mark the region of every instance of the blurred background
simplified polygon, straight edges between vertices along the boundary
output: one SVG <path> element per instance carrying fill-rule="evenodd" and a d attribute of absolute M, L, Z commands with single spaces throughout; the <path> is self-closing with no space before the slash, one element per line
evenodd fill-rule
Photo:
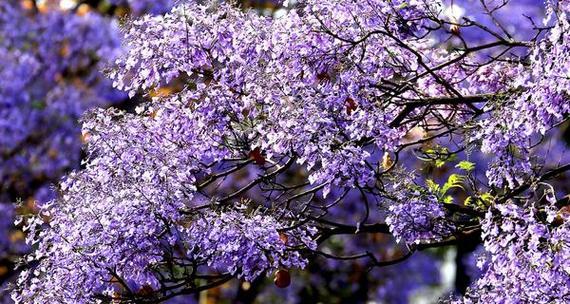
<path fill-rule="evenodd" d="M 16 262 L 19 256 L 32 249 L 24 243 L 25 233 L 13 221 L 17 214 L 36 212 L 38 207 L 57 195 L 56 183 L 64 174 L 82 167 L 82 138 L 80 120 L 82 113 L 94 107 L 116 107 L 129 110 L 144 100 L 143 96 L 128 97 L 125 93 L 115 90 L 105 76 L 105 71 L 121 53 L 121 24 L 144 14 L 164 14 L 176 3 L 172 0 L 0 0 L 0 283 L 4 288 L 17 274 Z M 460 293 L 482 273 L 476 266 L 478 256 L 483 254 L 477 238 L 455 246 L 423 251 L 402 263 L 384 268 L 373 268 L 366 260 L 342 261 L 322 258 L 314 261 L 307 270 L 293 273 L 292 285 L 286 289 L 277 289 L 268 277 L 251 282 L 232 281 L 218 288 L 196 295 L 175 299 L 170 303 L 434 303 L 441 296 L 450 293 Z M 400 256 L 404 250 L 385 234 L 368 234 L 357 236 L 335 236 L 322 245 L 326 252 L 343 255 L 369 250 L 381 261 Z M 531 18 L 541 22 L 544 12 L 542 0 L 512 0 L 501 12 L 500 17 L 508 29 L 522 40 L 533 36 Z M 482 12 L 479 0 L 451 1 L 445 0 L 445 13 L 451 20 L 468 17 L 493 27 L 493 22 Z M 568 157 L 569 127 L 563 126 L 538 149 L 554 163 Z M 402 159 L 409 168 L 415 168 L 436 180 L 446 177 L 455 170 L 453 165 L 439 165 L 410 155 Z M 354 195 L 331 211 L 330 217 L 340 221 L 357 222 L 365 210 L 359 195 Z M 237 2 L 242 8 L 255 10 L 261 14 L 278 18 L 294 5 L 294 1 L 244 1 Z M 450 47 L 457 43 L 457 37 L 447 30 L 434 34 L 433 42 Z M 474 31 L 461 33 L 463 39 L 480 43 L 491 38 Z M 472 163 L 486 164 L 486 157 L 475 152 L 470 154 Z M 3 288 L 0 292 L 1 303 L 11 303 L 8 294 Z M 484 166 L 480 166 L 475 173 L 484 180 Z M 567 185 L 567 178 L 557 181 L 562 185 Z M 159 94 L 168 94 L 168 88 L 163 88 Z"/>

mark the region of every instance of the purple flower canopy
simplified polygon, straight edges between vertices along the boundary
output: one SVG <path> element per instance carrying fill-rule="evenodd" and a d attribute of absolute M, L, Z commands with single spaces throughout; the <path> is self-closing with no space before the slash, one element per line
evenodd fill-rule
<path fill-rule="evenodd" d="M 183 1 L 163 15 L 145 15 L 126 24 L 123 29 L 123 50 L 108 73 L 114 87 L 131 95 L 144 95 L 149 99 L 134 110 L 95 109 L 82 116 L 82 135 L 86 142 L 85 168 L 69 174 L 60 184 L 60 195 L 42 207 L 39 215 L 24 218 L 29 242 L 36 249 L 22 262 L 34 264 L 21 272 L 11 297 L 18 303 L 52 303 L 159 302 L 217 286 L 235 277 L 251 282 L 262 276 L 274 273 L 277 287 L 291 284 L 290 270 L 307 268 L 318 256 L 339 260 L 365 259 L 374 267 L 394 266 L 422 250 L 450 245 L 470 238 L 482 239 L 487 259 L 484 273 L 464 295 L 449 302 L 517 302 L 562 303 L 570 301 L 569 218 L 560 195 L 568 193 L 551 180 L 570 169 L 570 165 L 545 159 L 538 151 L 569 117 L 570 57 L 570 5 L 565 1 L 549 1 L 535 11 L 527 0 L 519 4 L 529 17 L 517 19 L 504 11 L 518 9 L 514 1 L 503 7 L 503 1 L 484 1 L 479 13 L 449 15 L 449 9 L 478 7 L 478 1 L 466 1 L 450 7 L 446 1 L 361 1 L 305 0 L 290 6 L 282 16 L 269 18 L 224 2 Z M 382 260 L 368 250 L 353 256 L 337 256 L 328 241 L 340 235 L 369 234 L 393 235 L 395 253 Z M 0 89 L 21 98 L 20 91 L 32 83 L 40 65 L 33 56 L 6 51 L 14 66 L 0 72 L 17 74 L 16 82 L 2 82 Z M 49 91 L 56 99 L 75 100 L 83 93 L 63 89 Z M 396 282 L 386 280 L 373 296 L 388 299 L 387 287 Z M 520 33 L 513 33 L 514 19 L 530 22 Z M 431 175 L 418 162 L 427 163 L 444 176 Z M 34 106 L 32 95 L 12 107 Z M 475 161 L 474 150 L 488 155 L 485 162 Z M 437 282 L 437 276 L 427 275 L 418 282 Z M 416 266 L 434 273 L 423 259 Z M 485 170 L 487 179 L 482 181 L 474 170 Z M 86 50 L 69 44 L 70 54 Z M 26 137 L 26 128 L 11 135 Z M 70 69 L 83 63 L 69 60 Z"/>

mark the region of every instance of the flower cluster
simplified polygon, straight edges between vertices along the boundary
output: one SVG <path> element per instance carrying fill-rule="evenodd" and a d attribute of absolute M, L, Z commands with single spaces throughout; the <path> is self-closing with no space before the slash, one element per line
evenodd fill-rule
<path fill-rule="evenodd" d="M 570 63 L 568 52 L 570 23 L 567 10 L 561 6 L 555 13 L 553 9 L 545 23 L 552 24 L 553 28 L 546 37 L 538 42 L 530 54 L 530 66 L 526 72 L 518 74 L 511 86 L 517 93 L 507 99 L 500 100 L 498 105 L 489 105 L 492 115 L 487 119 L 480 122 L 481 127 L 476 138 L 483 140 L 481 147 L 482 152 L 497 154 L 495 160 L 487 174 L 491 184 L 499 187 L 506 186 L 513 188 L 521 184 L 525 177 L 532 174 L 532 150 L 538 141 L 540 136 L 544 136 L 549 130 L 556 127 L 565 120 L 570 112 L 570 102 L 567 91 L 570 84 L 568 80 L 568 67 Z M 515 68 L 520 70 L 522 66 Z"/>
<path fill-rule="evenodd" d="M 408 50 L 398 45 L 398 41 L 409 36 L 412 43 L 419 45 L 423 42 L 412 35 L 413 29 L 421 25 L 410 21 L 420 17 L 427 8 L 420 4 L 409 6 L 376 2 L 358 6 L 359 12 L 354 14 L 351 3 L 331 1 L 308 1 L 301 11 L 292 11 L 285 17 L 274 20 L 241 12 L 226 4 L 220 4 L 213 12 L 210 7 L 192 3 L 180 6 L 164 16 L 143 18 L 135 21 L 127 33 L 130 48 L 126 57 L 118 61 L 119 68 L 111 74 L 116 86 L 132 93 L 162 85 L 186 74 L 194 84 L 185 88 L 177 94 L 177 99 L 187 100 L 204 127 L 210 132 L 224 134 L 239 131 L 252 147 L 260 147 L 269 157 L 293 151 L 309 170 L 311 183 L 325 184 L 325 196 L 332 185 L 345 186 L 362 185 L 371 180 L 373 175 L 366 163 L 372 149 L 362 147 L 362 142 L 372 142 L 374 149 L 393 149 L 405 132 L 388 126 L 396 115 L 395 106 L 387 105 L 385 109 L 375 111 L 376 101 L 383 92 L 376 87 L 378 79 L 392 77 L 405 71 L 391 66 L 390 62 L 412 56 Z M 390 38 L 380 35 L 370 37 L 368 44 L 377 43 L 383 47 L 370 48 L 352 44 L 381 26 L 392 17 L 412 32 L 401 37 Z M 401 7 L 396 13 L 375 17 L 376 11 L 389 11 L 394 7 Z M 340 40 L 330 36 L 331 31 L 339 33 Z M 378 66 L 378 62 L 386 62 L 386 67 Z M 353 14 L 361 19 L 348 18 Z"/>
<path fill-rule="evenodd" d="M 248 217 L 244 217 L 243 211 L 228 211 L 219 213 L 212 212 L 196 219 L 188 230 L 184 231 L 191 241 L 188 247 L 188 254 L 195 259 L 203 259 L 208 261 L 208 265 L 219 272 L 228 272 L 246 280 L 251 281 L 269 270 L 296 268 L 305 268 L 308 260 L 293 248 L 303 248 L 316 249 L 316 244 L 312 238 L 316 231 L 297 228 L 289 231 L 279 232 L 287 222 L 279 222 L 275 218 L 261 214 L 254 214 Z M 243 209 L 247 206 L 236 206 Z"/>
<path fill-rule="evenodd" d="M 509 302 L 563 303 L 569 301 L 569 287 L 567 283 L 570 278 L 569 241 L 570 226 L 567 213 L 557 212 L 553 206 L 549 206 L 544 210 L 539 210 L 531 203 L 517 205 L 514 201 L 502 205 L 497 205 L 495 209 L 491 209 L 487 214 L 483 227 L 484 246 L 489 255 L 487 269 L 483 275 L 470 289 L 461 303 L 495 302 L 499 300 Z"/>
<path fill-rule="evenodd" d="M 398 241 L 402 240 L 408 244 L 441 240 L 450 235 L 453 231 L 453 225 L 446 220 L 446 214 L 442 204 L 432 197 L 422 197 L 418 195 L 409 197 L 407 201 L 389 206 L 389 214 L 386 219 L 387 224 L 389 225 L 392 232 Z"/>
<path fill-rule="evenodd" d="M 451 235 L 455 229 L 455 226 L 449 218 L 449 214 L 445 210 L 443 202 L 438 199 L 437 195 L 412 183 L 403 176 L 402 181 L 392 184 L 392 191 L 396 199 L 395 203 L 386 203 L 388 207 L 386 218 L 386 222 L 389 226 L 392 233 L 398 242 L 403 241 L 407 244 L 418 244 L 423 242 L 438 241 L 442 240 Z"/>
<path fill-rule="evenodd" d="M 50 220 L 45 224 L 41 217 L 29 221 L 29 243 L 39 247 L 27 259 L 40 261 L 37 269 L 22 273 L 18 284 L 23 288 L 13 294 L 16 302 L 38 302 L 87 303 L 98 297 L 118 298 L 122 295 L 156 293 L 166 298 L 170 293 L 161 288 L 160 278 L 173 270 L 162 268 L 172 257 L 181 265 L 209 265 L 216 270 L 228 272 L 252 280 L 271 268 L 286 267 L 305 267 L 306 261 L 296 252 L 288 252 L 278 230 L 286 227 L 287 222 L 260 215 L 246 217 L 243 212 L 188 214 L 188 210 L 202 201 L 195 193 L 197 189 L 195 185 L 196 176 L 209 170 L 200 163 L 215 155 L 193 145 L 197 136 L 207 136 L 196 132 L 185 113 L 166 108 L 156 111 L 140 108 L 141 116 L 111 109 L 91 111 L 84 119 L 83 134 L 87 142 L 87 158 L 84 170 L 68 175 L 60 187 L 63 195 L 43 208 L 41 215 Z M 310 230 L 295 229 L 284 232 L 292 246 L 314 248 Z M 171 280 L 184 280 L 188 278 L 175 277 Z M 75 265 L 72 269 L 64 265 Z"/>
<path fill-rule="evenodd" d="M 37 250 L 28 256 L 29 261 L 36 260 L 38 264 L 31 269 L 23 271 L 19 278 L 18 287 L 12 295 L 16 303 L 91 303 L 95 299 L 120 299 L 133 294 L 143 297 L 153 295 L 156 299 L 169 298 L 181 285 L 175 284 L 164 286 L 160 279 L 170 276 L 172 280 L 189 280 L 197 269 L 187 270 L 188 265 L 209 266 L 214 273 L 228 273 L 249 280 L 253 280 L 273 269 L 305 268 L 307 261 L 297 250 L 304 248 L 315 249 L 316 245 L 313 236 L 316 231 L 312 228 L 289 228 L 295 223 L 288 220 L 277 221 L 274 217 L 259 213 L 249 214 L 247 209 L 238 205 L 235 210 L 221 213 L 210 212 L 185 215 L 183 211 L 151 194 L 141 192 L 137 195 L 124 189 L 112 196 L 108 196 L 108 184 L 99 184 L 92 180 L 94 187 L 89 196 L 76 186 L 91 177 L 83 175 L 71 175 L 65 183 L 64 201 L 55 201 L 44 207 L 40 217 L 28 219 L 29 244 L 37 246 Z M 99 195 L 98 204 L 92 204 L 95 195 Z M 186 276 L 172 272 L 173 267 Z"/>

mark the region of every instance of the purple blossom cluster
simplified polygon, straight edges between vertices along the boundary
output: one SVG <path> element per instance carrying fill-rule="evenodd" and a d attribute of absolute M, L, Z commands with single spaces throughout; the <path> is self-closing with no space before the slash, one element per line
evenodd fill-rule
<path fill-rule="evenodd" d="M 185 285 L 161 286 L 161 277 L 170 276 L 173 281 L 190 279 L 180 275 L 187 273 L 189 265 L 210 266 L 214 269 L 249 279 L 253 279 L 271 269 L 282 267 L 304 267 L 306 262 L 296 251 L 289 252 L 277 229 L 287 228 L 287 221 L 280 221 L 261 215 L 246 217 L 243 212 L 205 213 L 190 212 L 191 208 L 204 200 L 196 195 L 195 181 L 200 169 L 207 173 L 207 168 L 199 162 L 210 157 L 209 150 L 195 150 L 194 137 L 203 135 L 183 125 L 190 119 L 177 111 L 165 109 L 156 112 L 140 107 L 138 111 L 147 115 L 135 115 L 112 109 L 92 111 L 84 117 L 83 134 L 87 141 L 87 162 L 84 170 L 68 175 L 59 187 L 64 195 L 42 208 L 41 216 L 28 220 L 28 242 L 38 248 L 27 258 L 41 261 L 36 269 L 22 272 L 19 279 L 20 288 L 12 294 L 17 303 L 41 302 L 88 303 L 98 297 L 117 299 L 131 295 L 159 294 L 159 299 L 168 299 Z M 292 246 L 314 248 L 311 231 L 298 228 L 283 232 Z M 171 258 L 176 260 L 174 269 L 164 267 Z M 64 265 L 75 265 L 71 270 Z M 52 292 L 45 292 L 47 285 Z M 169 132 L 178 130 L 175 136 Z"/>
<path fill-rule="evenodd" d="M 398 241 L 403 241 L 409 244 L 418 243 L 428 241 L 439 241 L 450 235 L 453 231 L 453 224 L 447 223 L 445 210 L 438 201 L 433 198 L 410 197 L 409 200 L 403 203 L 391 205 L 389 208 L 389 214 L 386 219 L 386 223 L 390 226 L 391 231 Z"/>
<path fill-rule="evenodd" d="M 565 121 L 570 111 L 570 103 L 567 92 L 568 84 L 568 67 L 570 63 L 568 59 L 568 31 L 570 27 L 567 8 L 561 3 L 558 10 L 553 8 L 554 3 L 547 6 L 550 12 L 545 21 L 545 25 L 552 24 L 552 29 L 544 39 L 540 40 L 529 55 L 531 59 L 529 68 L 522 72 L 523 66 L 514 67 L 513 71 L 519 70 L 511 86 L 517 92 L 511 98 L 499 102 L 499 106 L 488 106 L 492 113 L 490 118 L 480 122 L 481 127 L 476 137 L 482 140 L 481 151 L 488 153 L 496 153 L 495 161 L 491 164 L 487 175 L 491 184 L 500 187 L 504 185 L 513 188 L 523 183 L 524 178 L 533 172 L 532 163 L 532 149 L 538 141 L 537 137 L 542 136 Z"/>
<path fill-rule="evenodd" d="M 322 30 L 340 31 L 345 40 L 357 39 L 384 22 L 366 16 L 373 16 L 377 10 L 388 10 L 394 5 L 377 3 L 361 6 L 360 21 L 344 16 L 353 8 L 347 3 L 319 1 L 306 3 L 303 13 L 292 11 L 287 17 L 274 20 L 241 12 L 223 3 L 213 12 L 206 6 L 191 3 L 177 8 L 163 17 L 144 17 L 133 24 L 126 36 L 130 46 L 128 56 L 118 62 L 119 68 L 111 75 L 117 87 L 133 93 L 166 83 L 183 73 L 189 75 L 195 83 L 195 87 L 187 87 L 177 94 L 177 99 L 201 101 L 192 105 L 195 115 L 204 122 L 197 126 L 211 133 L 225 134 L 238 125 L 243 137 L 250 139 L 252 146 L 261 148 L 269 158 L 292 151 L 299 155 L 298 160 L 310 170 L 310 183 L 325 184 L 325 197 L 332 185 L 341 186 L 363 185 L 374 177 L 365 163 L 372 153 L 356 143 L 366 139 L 373 143 L 376 149 L 393 149 L 404 132 L 387 126 L 395 118 L 395 111 L 374 111 L 373 97 L 379 93 L 372 85 L 378 77 L 389 77 L 397 72 L 389 68 L 377 68 L 377 62 L 394 60 L 398 50 L 407 55 L 405 50 L 389 39 L 374 36 L 386 48 L 366 49 L 343 42 L 331 37 Z M 421 5 L 402 8 L 394 18 L 412 18 L 422 14 Z M 352 55 L 339 57 L 330 55 L 333 49 L 337 53 L 348 52 Z M 361 57 L 369 61 L 360 63 L 365 69 L 359 68 L 354 61 Z M 367 25 L 359 31 L 348 30 L 357 25 Z M 228 121 L 227 109 L 237 121 Z M 141 35 L 155 39 L 140 40 Z M 363 50 L 373 53 L 360 56 Z"/>
<path fill-rule="evenodd" d="M 569 268 L 570 264 L 568 247 L 569 221 L 568 213 L 561 211 L 557 211 L 555 206 L 546 206 L 544 211 L 537 209 L 535 203 L 529 202 L 518 204 L 514 202 L 508 202 L 489 210 L 483 224 L 483 234 L 484 246 L 489 255 L 488 268 L 481 278 L 474 283 L 461 303 L 475 303 L 493 301 L 497 299 L 508 302 L 564 303 L 569 301 L 568 281 L 570 277 Z M 539 213 L 545 213 L 546 218 Z"/>
<path fill-rule="evenodd" d="M 228 272 L 240 278 L 250 281 L 267 272 L 272 270 L 296 268 L 305 268 L 308 262 L 299 252 L 290 249 L 299 246 L 315 250 L 317 245 L 312 237 L 317 231 L 312 229 L 306 230 L 297 228 L 286 232 L 279 232 L 286 223 L 277 221 L 274 217 L 255 214 L 244 218 L 243 211 L 226 212 L 207 214 L 194 221 L 189 229 L 185 231 L 190 241 L 188 252 L 191 258 L 207 260 L 209 266 L 221 272 Z M 243 208 L 247 206 L 237 206 Z"/>
<path fill-rule="evenodd" d="M 452 221 L 449 220 L 449 214 L 446 210 L 442 201 L 438 198 L 436 194 L 415 185 L 406 177 L 402 177 L 398 182 L 394 183 L 392 192 L 396 198 L 396 202 L 389 205 L 385 221 L 393 235 L 398 242 L 402 241 L 407 244 L 418 244 L 423 242 L 440 241 L 452 235 L 456 228 Z"/>
<path fill-rule="evenodd" d="M 191 217 L 182 215 L 180 210 L 169 209 L 161 204 L 154 204 L 146 199 L 131 197 L 129 202 L 107 199 L 105 203 L 95 205 L 85 202 L 80 206 L 77 201 L 67 200 L 68 206 L 60 206 L 61 202 L 55 201 L 43 208 L 41 216 L 27 220 L 29 233 L 28 242 L 39 247 L 27 258 L 39 260 L 39 264 L 32 269 L 23 271 L 19 276 L 18 287 L 11 296 L 16 303 L 43 303 L 47 302 L 70 303 L 90 303 L 97 298 L 118 300 L 131 295 L 144 296 L 154 292 L 165 293 L 159 300 L 169 299 L 181 286 L 160 282 L 168 275 L 174 281 L 179 276 L 186 281 L 197 268 L 188 269 L 191 265 L 211 268 L 205 273 L 228 273 L 251 281 L 275 269 L 304 268 L 308 261 L 293 248 L 317 248 L 312 235 L 316 232 L 310 228 L 290 228 L 293 222 L 281 221 L 258 212 L 252 214 L 243 206 L 238 206 L 235 210 L 219 214 L 211 212 L 195 214 Z M 74 212 L 75 208 L 82 208 L 87 213 L 80 215 Z M 97 223 L 92 226 L 87 226 L 94 218 Z M 45 217 L 52 218 L 46 223 Z M 65 265 L 73 265 L 72 269 Z"/>

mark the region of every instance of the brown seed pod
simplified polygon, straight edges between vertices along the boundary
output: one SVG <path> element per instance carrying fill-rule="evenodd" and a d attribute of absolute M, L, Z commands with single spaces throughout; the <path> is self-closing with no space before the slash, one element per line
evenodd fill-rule
<path fill-rule="evenodd" d="M 554 219 L 552 223 L 555 227 L 557 227 L 564 224 L 565 219 L 569 218 L 570 216 L 570 206 L 563 206 L 558 212 L 557 216 Z"/>
<path fill-rule="evenodd" d="M 149 296 L 153 294 L 154 290 L 150 285 L 144 285 L 138 290 L 137 294 L 143 296 Z"/>
<path fill-rule="evenodd" d="M 345 100 L 346 113 L 349 115 L 358 108 L 358 106 L 355 100 L 349 97 Z"/>
<path fill-rule="evenodd" d="M 450 27 L 450 32 L 454 35 L 459 36 L 461 32 L 460 29 L 461 29 L 459 25 L 457 24 L 452 24 Z"/>
<path fill-rule="evenodd" d="M 257 147 L 253 149 L 255 150 L 250 151 L 249 156 L 254 160 L 256 164 L 261 166 L 265 164 L 266 161 L 263 155 L 262 154 L 261 149 L 258 147 Z"/>
<path fill-rule="evenodd" d="M 289 272 L 288 271 L 283 269 L 280 269 L 276 271 L 274 279 L 274 284 L 279 288 L 286 288 L 290 285 L 291 281 L 291 277 Z"/>
<path fill-rule="evenodd" d="M 288 238 L 289 239 L 288 235 L 282 232 L 280 232 L 279 235 L 280 240 L 285 244 L 289 243 L 288 242 Z"/>

